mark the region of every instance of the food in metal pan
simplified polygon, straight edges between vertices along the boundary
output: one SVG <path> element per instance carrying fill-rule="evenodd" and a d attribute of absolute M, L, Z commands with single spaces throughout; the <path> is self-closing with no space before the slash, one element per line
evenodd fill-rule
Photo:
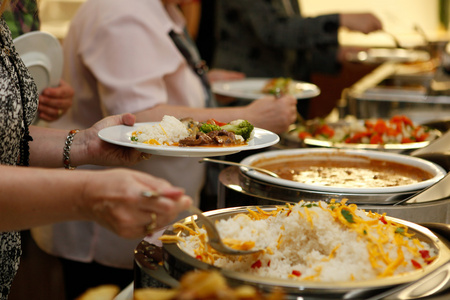
<path fill-rule="evenodd" d="M 343 153 L 336 153 L 336 155 L 316 155 L 312 154 L 285 156 L 279 155 L 278 159 L 268 158 L 263 158 L 251 164 L 253 166 L 263 168 L 277 174 L 280 178 L 311 185 L 340 187 L 351 188 L 380 188 L 402 186 L 414 184 L 430 179 L 434 176 L 427 171 L 418 167 L 392 161 L 359 157 L 356 155 L 347 155 Z"/>
<path fill-rule="evenodd" d="M 138 127 L 132 134 L 131 141 L 143 143 L 156 146 L 164 145 L 185 147 L 192 146 L 236 146 L 245 145 L 253 138 L 254 130 L 254 126 L 246 120 L 235 120 L 228 123 L 220 122 L 214 119 L 210 119 L 204 122 L 195 121 L 191 118 L 186 118 L 180 120 L 172 116 L 163 116 L 162 121 L 156 124 L 148 124 Z"/>
<path fill-rule="evenodd" d="M 403 115 L 397 115 L 388 120 L 380 119 L 353 120 L 343 124 L 330 124 L 321 119 L 317 119 L 307 125 L 298 127 L 290 133 L 302 140 L 310 138 L 327 141 L 335 143 L 356 144 L 376 144 L 380 145 L 391 144 L 402 144 L 431 141 L 438 137 L 439 131 L 413 123 L 411 119 Z"/>
<path fill-rule="evenodd" d="M 230 218 L 217 220 L 216 225 L 223 240 L 228 246 L 238 249 L 264 248 L 265 250 L 257 254 L 242 256 L 229 256 L 218 253 L 208 245 L 205 229 L 198 226 L 194 220 L 189 223 L 176 223 L 173 227 L 179 230 L 179 235 L 165 235 L 160 238 L 165 243 L 177 242 L 182 250 L 199 260 L 220 268 L 266 277 L 319 282 L 345 282 L 369 280 L 407 274 L 416 270 L 426 268 L 434 259 L 437 254 L 434 248 L 414 236 L 405 225 L 396 223 L 383 214 L 368 212 L 357 208 L 355 204 L 347 205 L 345 200 L 339 202 L 333 201 L 327 202 L 300 202 L 294 205 L 278 206 L 273 210 L 249 209 L 247 213 L 239 213 Z"/>

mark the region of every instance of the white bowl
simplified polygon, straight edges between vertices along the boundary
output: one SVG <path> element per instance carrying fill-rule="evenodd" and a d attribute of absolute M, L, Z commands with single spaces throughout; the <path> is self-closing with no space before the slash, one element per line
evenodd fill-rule
<path fill-rule="evenodd" d="M 310 160 L 313 156 L 317 158 L 323 155 L 323 159 L 344 160 L 352 160 L 357 161 L 374 159 L 384 161 L 393 162 L 416 167 L 431 174 L 432 178 L 427 180 L 411 184 L 387 187 L 381 187 L 353 188 L 347 187 L 327 186 L 315 184 L 310 184 L 274 177 L 252 170 L 241 168 L 241 171 L 249 176 L 262 181 L 276 185 L 304 190 L 311 190 L 323 192 L 350 194 L 398 193 L 419 191 L 435 183 L 445 176 L 446 172 L 443 168 L 436 164 L 426 160 L 406 155 L 387 152 L 366 150 L 329 149 L 327 148 L 308 148 L 302 149 L 279 150 L 264 152 L 249 156 L 240 162 L 243 164 L 251 165 L 261 160 L 268 159 L 272 162 L 281 162 L 286 159 L 305 160 Z"/>

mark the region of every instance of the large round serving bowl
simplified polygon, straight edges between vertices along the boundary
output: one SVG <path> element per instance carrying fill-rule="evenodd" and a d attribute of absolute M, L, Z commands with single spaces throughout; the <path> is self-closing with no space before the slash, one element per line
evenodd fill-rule
<path fill-rule="evenodd" d="M 297 299 L 301 297 L 305 299 L 364 299 L 396 286 L 413 282 L 434 271 L 448 261 L 450 254 L 449 242 L 443 237 L 418 224 L 395 218 L 388 217 L 389 220 L 408 226 L 408 232 L 412 232 L 418 239 L 427 243 L 437 252 L 436 259 L 424 268 L 401 275 L 362 281 L 355 281 L 320 282 L 270 278 L 217 268 L 211 265 L 198 260 L 181 249 L 178 243 L 163 244 L 159 251 L 160 256 L 156 260 L 160 269 L 153 268 L 148 266 L 148 261 L 153 259 L 157 247 L 144 241 L 138 246 L 135 258 L 137 274 L 140 274 L 137 284 L 145 288 L 145 277 L 160 278 L 162 270 L 169 277 L 177 281 L 185 273 L 192 270 L 199 270 L 218 269 L 231 285 L 251 285 L 263 292 L 269 292 L 276 288 L 281 288 L 286 294 L 288 299 Z M 227 219 L 239 213 L 246 213 L 248 208 L 255 211 L 256 207 L 236 207 L 209 211 L 204 214 L 214 220 Z M 171 226 L 165 231 L 165 235 L 181 235 Z M 260 209 L 267 211 L 277 209 L 273 204 L 268 206 L 259 206 Z M 191 221 L 191 216 L 178 222 L 186 223 Z M 197 223 L 201 226 L 201 222 L 197 219 Z M 444 281 L 449 281 L 448 277 Z"/>
<path fill-rule="evenodd" d="M 429 175 L 427 179 L 411 183 L 388 186 L 373 186 L 369 183 L 375 179 L 365 177 L 353 180 L 356 181 L 350 185 L 338 185 L 322 184 L 311 178 L 311 183 L 274 177 L 254 170 L 242 167 L 241 172 L 246 176 L 262 184 L 301 191 L 305 194 L 319 194 L 322 199 L 337 196 L 348 196 L 351 201 L 357 203 L 368 203 L 384 202 L 394 201 L 402 196 L 418 192 L 442 179 L 446 173 L 444 169 L 438 165 L 426 160 L 401 154 L 385 152 L 365 150 L 332 149 L 320 148 L 308 148 L 306 149 L 293 149 L 262 152 L 247 157 L 241 161 L 242 164 L 264 168 L 270 165 L 280 165 L 284 169 L 295 171 L 296 165 L 309 164 L 325 169 L 331 164 L 336 162 L 343 166 L 345 172 L 347 167 L 352 173 L 351 177 L 356 176 L 359 168 L 364 169 L 371 169 L 372 163 L 376 162 L 382 171 L 390 172 L 394 167 L 401 171 L 405 168 L 405 173 L 414 173 L 423 172 Z M 314 176 L 321 177 L 320 173 L 310 173 Z M 301 200 L 311 200 L 309 199 L 297 199 Z"/>

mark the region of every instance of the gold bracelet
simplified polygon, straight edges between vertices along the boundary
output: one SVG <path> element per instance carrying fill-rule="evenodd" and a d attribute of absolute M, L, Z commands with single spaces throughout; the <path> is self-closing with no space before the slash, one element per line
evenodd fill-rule
<path fill-rule="evenodd" d="M 66 139 L 65 145 L 63 149 L 63 164 L 65 168 L 71 170 L 76 169 L 76 167 L 71 166 L 70 163 L 70 152 L 72 144 L 74 137 L 79 131 L 80 130 L 76 129 L 70 131 Z"/>

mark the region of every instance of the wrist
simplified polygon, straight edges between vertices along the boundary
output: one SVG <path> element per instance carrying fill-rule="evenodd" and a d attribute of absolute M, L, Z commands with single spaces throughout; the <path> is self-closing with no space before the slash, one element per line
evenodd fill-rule
<path fill-rule="evenodd" d="M 72 149 L 73 141 L 76 135 L 80 131 L 77 129 L 73 130 L 72 130 L 68 133 L 63 149 L 63 164 L 65 169 L 67 169 L 72 170 L 76 168 L 76 165 L 73 164 L 73 160 L 71 158 Z"/>

